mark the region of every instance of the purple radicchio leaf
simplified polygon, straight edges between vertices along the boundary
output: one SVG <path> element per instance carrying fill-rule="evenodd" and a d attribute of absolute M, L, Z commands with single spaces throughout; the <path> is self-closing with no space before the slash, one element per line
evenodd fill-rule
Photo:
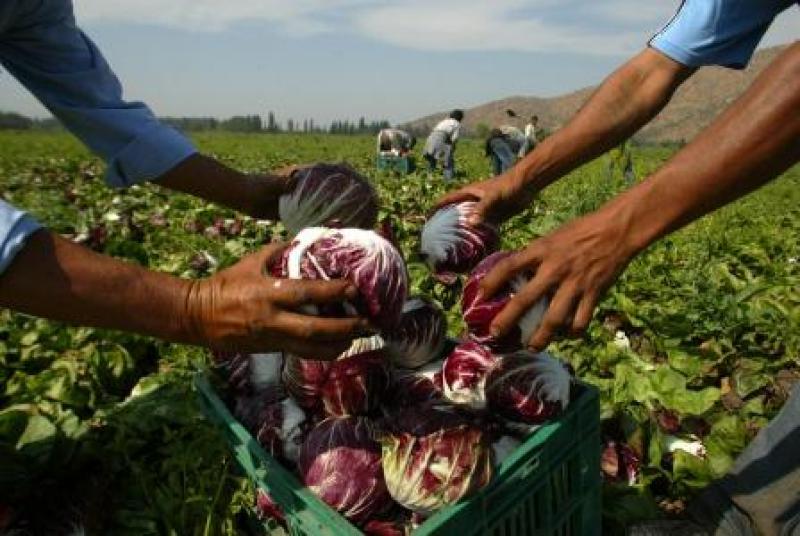
<path fill-rule="evenodd" d="M 296 184 L 292 192 L 282 195 L 279 200 L 279 216 L 291 237 L 307 227 L 322 226 L 351 227 L 370 229 L 376 225 L 378 210 L 378 198 L 374 189 L 365 178 L 349 166 L 341 164 L 326 164 L 322 163 L 298 169 L 293 174 L 296 178 Z"/>
<path fill-rule="evenodd" d="M 273 265 L 271 271 L 274 276 L 296 279 L 347 279 L 357 288 L 359 295 L 352 304 L 343 304 L 336 310 L 319 310 L 315 308 L 303 311 L 310 314 L 322 313 L 328 316 L 338 316 L 362 314 L 383 330 L 391 330 L 398 324 L 407 295 L 408 277 L 405 263 L 399 251 L 389 242 L 373 231 L 358 229 L 330 229 L 317 227 L 305 229 L 298 234 L 282 256 L 278 266 Z"/>
<path fill-rule="evenodd" d="M 402 369 L 398 368 L 394 370 L 392 387 L 387 394 L 387 406 L 395 409 L 415 406 L 422 403 L 443 401 L 443 386 L 442 371 L 443 359 L 429 363 L 418 369 Z"/>
<path fill-rule="evenodd" d="M 409 369 L 418 368 L 438 357 L 444 347 L 446 340 L 447 325 L 445 315 L 441 308 L 429 299 L 422 297 L 411 297 L 403 306 L 401 318 L 397 327 L 385 334 L 388 347 L 392 361 L 396 366 Z"/>
<path fill-rule="evenodd" d="M 512 352 L 523 348 L 540 325 L 549 303 L 548 298 L 542 298 L 521 317 L 516 325 L 505 335 L 498 339 L 491 335 L 490 328 L 494 319 L 528 281 L 528 277 L 518 274 L 493 296 L 484 298 L 479 291 L 481 282 L 502 260 L 511 257 L 515 253 L 503 251 L 492 254 L 478 264 L 467 279 L 462 296 L 462 313 L 471 338 L 500 352 Z"/>
<path fill-rule="evenodd" d="M 346 415 L 369 414 L 377 409 L 390 383 L 390 370 L 384 342 L 379 335 L 366 338 L 356 339 L 348 350 L 333 361 L 326 361 L 305 359 L 289 354 L 283 371 L 283 379 L 286 390 L 297 402 L 299 406 L 317 415 L 342 416 Z"/>
<path fill-rule="evenodd" d="M 421 236 L 420 254 L 434 272 L 435 277 L 446 283 L 453 283 L 456 274 L 468 272 L 481 260 L 496 249 L 499 242 L 497 228 L 487 222 L 474 226 L 468 223 L 469 217 L 474 213 L 477 202 L 467 201 L 445 206 L 436 211 L 424 225 Z"/>
<path fill-rule="evenodd" d="M 550 420 L 565 410 L 569 402 L 572 377 L 566 366 L 559 360 L 544 352 L 537 354 L 525 351 L 521 351 L 514 354 L 504 356 L 490 372 L 486 380 L 485 388 L 489 409 L 505 418 L 530 424 L 539 424 Z"/>
<path fill-rule="evenodd" d="M 387 511 L 393 504 L 385 483 L 382 465 L 380 444 L 373 438 L 373 427 L 367 419 L 362 417 L 331 418 L 318 423 L 309 434 L 300 451 L 298 468 L 304 484 L 322 500 L 354 523 L 364 523 Z"/>
<path fill-rule="evenodd" d="M 486 393 L 486 382 L 492 369 L 498 364 L 500 357 L 494 355 L 490 349 L 473 341 L 468 340 L 460 343 L 448 356 L 444 361 L 442 369 L 442 375 L 443 391 L 446 398 L 455 404 L 477 410 L 484 410 L 487 404 Z"/>
<path fill-rule="evenodd" d="M 421 422 L 417 423 L 411 432 L 385 432 L 380 439 L 383 451 L 382 461 L 387 487 L 392 497 L 404 507 L 423 515 L 428 515 L 480 489 L 490 481 L 492 474 L 492 456 L 488 438 L 479 427 L 470 425 L 457 418 L 449 420 L 437 411 L 427 422 L 424 414 L 419 415 Z"/>

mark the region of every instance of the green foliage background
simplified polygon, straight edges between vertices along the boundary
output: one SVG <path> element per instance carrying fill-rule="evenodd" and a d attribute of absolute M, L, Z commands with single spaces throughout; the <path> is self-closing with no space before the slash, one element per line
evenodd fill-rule
<path fill-rule="evenodd" d="M 614 533 L 632 520 L 657 516 L 679 506 L 701 486 L 725 472 L 736 455 L 780 406 L 800 368 L 800 175 L 797 167 L 769 186 L 659 242 L 634 261 L 602 302 L 584 339 L 555 343 L 553 350 L 571 362 L 581 378 L 600 387 L 605 428 L 608 436 L 626 441 L 644 454 L 646 466 L 636 486 L 607 485 L 605 495 L 606 529 Z M 190 384 L 192 373 L 209 365 L 206 351 L 126 334 L 68 326 L 0 310 L 0 504 L 11 504 L 26 520 L 27 530 L 60 530 L 80 522 L 90 533 L 139 534 L 230 534 L 241 531 L 254 497 L 248 483 L 238 476 L 223 440 L 198 412 Z M 0 192 L 7 201 L 30 211 L 53 230 L 75 238 L 103 224 L 109 237 L 101 249 L 106 253 L 183 277 L 205 277 L 283 233 L 280 226 L 244 218 L 241 236 L 208 237 L 202 230 L 221 218 L 238 218 L 229 210 L 147 184 L 116 192 L 102 185 L 103 165 L 66 134 L 0 132 Z M 201 149 L 244 171 L 260 171 L 287 164 L 345 160 L 374 180 L 382 199 L 382 216 L 391 216 L 408 261 L 414 290 L 435 297 L 447 309 L 453 336 L 461 330 L 457 291 L 437 286 L 413 254 L 424 218 L 434 200 L 447 189 L 440 179 L 421 171 L 405 177 L 374 172 L 373 138 L 323 135 L 207 134 L 195 137 Z M 626 187 L 623 179 L 604 157 L 581 168 L 545 192 L 528 211 L 506 224 L 503 247 L 517 248 L 574 217 L 593 210 Z M 656 420 L 668 410 L 680 416 L 683 436 L 700 432 L 709 453 L 704 459 L 680 452 L 663 464 L 664 434 Z M 479 143 L 465 140 L 457 149 L 458 184 L 485 177 L 490 170 Z M 667 147 L 633 147 L 634 166 L 640 179 L 658 167 L 674 151 Z M 631 343 L 629 350 L 613 344 L 616 331 L 623 330 Z M 195 262 L 200 254 L 215 259 L 208 269 Z"/>

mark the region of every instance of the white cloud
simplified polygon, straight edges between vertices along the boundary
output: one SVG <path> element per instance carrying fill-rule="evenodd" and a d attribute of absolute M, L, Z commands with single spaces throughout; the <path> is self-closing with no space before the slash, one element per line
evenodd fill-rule
<path fill-rule="evenodd" d="M 576 0 L 555 2 L 514 0 L 475 1 L 441 0 L 434 2 L 423 0 L 408 0 L 401 5 L 389 4 L 359 11 L 354 18 L 354 24 L 359 31 L 375 39 L 410 48 L 426 50 L 457 51 L 487 50 L 569 52 L 596 54 L 628 54 L 642 48 L 654 30 L 652 23 L 644 28 L 629 23 L 629 17 L 614 18 L 616 13 L 614 9 L 597 10 L 594 3 Z M 648 19 L 653 19 L 655 10 L 645 10 Z M 631 4 L 634 2 L 619 0 L 613 4 Z"/>
<path fill-rule="evenodd" d="M 415 50 L 458 51 L 568 52 L 598 55 L 629 55 L 642 48 L 650 37 L 672 17 L 680 0 L 645 2 L 639 0 L 444 0 L 105 0 L 77 0 L 74 5 L 81 22 L 128 22 L 156 25 L 196 32 L 223 31 L 239 23 L 272 23 L 288 34 L 298 36 L 338 31 L 364 36 L 377 41 Z M 764 44 L 774 44 L 794 39 L 800 16 L 797 9 L 781 16 L 765 39 Z"/>
<path fill-rule="evenodd" d="M 284 29 L 292 33 L 316 33 L 333 29 L 320 15 L 335 14 L 338 9 L 365 4 L 370 0 L 165 0 L 78 0 L 75 4 L 76 13 L 81 22 L 123 22 L 155 25 L 191 31 L 223 31 L 238 23 L 272 22 L 281 24 Z"/>
<path fill-rule="evenodd" d="M 604 0 L 600 2 L 591 2 L 589 9 L 590 14 L 599 16 L 601 21 L 591 18 L 594 24 L 602 24 L 606 23 L 632 25 L 640 27 L 659 28 L 667 23 L 677 10 L 680 5 L 679 1 L 642 2 L 638 0 Z"/>

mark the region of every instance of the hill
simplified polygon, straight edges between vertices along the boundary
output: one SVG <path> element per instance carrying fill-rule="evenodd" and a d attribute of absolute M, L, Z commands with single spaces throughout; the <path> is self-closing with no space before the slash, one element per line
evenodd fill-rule
<path fill-rule="evenodd" d="M 780 46 L 760 50 L 754 56 L 747 69 L 739 71 L 720 67 L 703 67 L 679 89 L 670 104 L 635 137 L 641 141 L 660 142 L 688 140 L 693 137 L 748 87 L 757 76 L 786 46 Z M 464 126 L 468 133 L 474 133 L 478 125 L 483 124 L 489 126 L 509 123 L 505 110 L 512 109 L 522 118 L 537 114 L 543 127 L 551 131 L 557 129 L 568 121 L 595 90 L 594 86 L 560 96 L 548 98 L 519 96 L 508 97 L 471 108 L 465 110 Z M 425 134 L 448 112 L 440 112 L 408 122 L 401 126 L 420 134 Z"/>

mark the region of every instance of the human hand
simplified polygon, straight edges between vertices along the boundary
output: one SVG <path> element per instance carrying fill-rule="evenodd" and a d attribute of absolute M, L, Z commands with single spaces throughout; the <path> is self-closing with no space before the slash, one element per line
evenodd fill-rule
<path fill-rule="evenodd" d="M 491 333 L 498 338 L 509 332 L 523 314 L 543 297 L 549 296 L 550 303 L 539 327 L 527 343 L 532 350 L 541 351 L 557 335 L 579 336 L 587 328 L 597 303 L 607 289 L 616 279 L 638 250 L 630 244 L 630 219 L 615 211 L 611 213 L 594 213 L 574 221 L 541 238 L 535 240 L 526 248 L 502 261 L 486 276 L 481 285 L 481 292 L 489 297 L 497 292 L 517 273 L 526 272 L 534 275 L 495 318 L 490 329 Z"/>
<path fill-rule="evenodd" d="M 502 175 L 470 184 L 445 195 L 435 203 L 436 208 L 453 203 L 465 201 L 477 201 L 476 211 L 470 224 L 476 225 L 484 221 L 499 224 L 527 208 L 533 200 L 535 191 L 526 186 L 521 177 L 512 169 Z"/>
<path fill-rule="evenodd" d="M 303 306 L 336 303 L 354 299 L 358 291 L 347 280 L 321 281 L 281 279 L 268 276 L 267 268 L 270 262 L 278 256 L 285 246 L 276 242 L 244 258 L 235 265 L 205 280 L 191 281 L 186 299 L 185 328 L 193 341 L 215 349 L 246 352 L 287 351 L 302 357 L 318 359 L 334 359 L 348 348 L 353 339 L 372 333 L 368 320 L 360 317 L 334 318 L 312 316 L 299 312 Z"/>

